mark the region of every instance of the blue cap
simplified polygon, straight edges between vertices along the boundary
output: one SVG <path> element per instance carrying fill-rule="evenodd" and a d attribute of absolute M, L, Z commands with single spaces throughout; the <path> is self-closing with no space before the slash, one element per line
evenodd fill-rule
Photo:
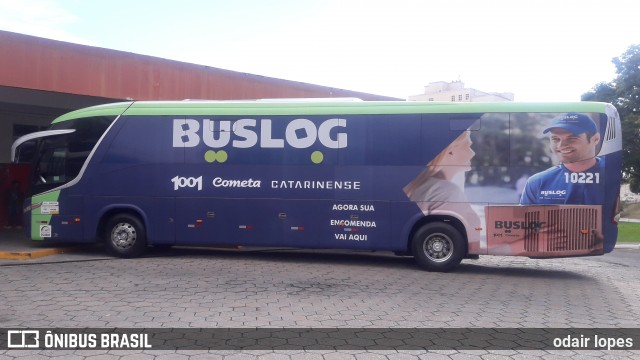
<path fill-rule="evenodd" d="M 589 133 L 594 134 L 598 132 L 596 125 L 592 119 L 588 116 L 583 114 L 572 113 L 568 113 L 554 119 L 551 125 L 542 132 L 545 134 L 554 128 L 561 128 L 566 130 L 570 132 L 575 135 L 578 135 L 584 133 Z"/>

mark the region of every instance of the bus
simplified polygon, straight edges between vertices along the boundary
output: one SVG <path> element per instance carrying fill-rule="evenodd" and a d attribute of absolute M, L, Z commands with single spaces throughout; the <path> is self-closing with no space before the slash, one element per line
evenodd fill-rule
<path fill-rule="evenodd" d="M 384 251 L 414 257 L 419 266 L 430 271 L 451 271 L 464 259 L 476 259 L 481 255 L 520 256 L 542 258 L 601 255 L 613 251 L 617 237 L 617 217 L 622 161 L 621 123 L 616 110 L 611 104 L 592 102 L 554 103 L 456 103 L 312 99 L 263 101 L 136 101 L 108 104 L 77 110 L 56 118 L 48 130 L 20 137 L 12 146 L 12 158 L 17 162 L 25 152 L 33 155 L 29 197 L 24 201 L 25 234 L 36 242 L 103 242 L 106 250 L 119 257 L 140 256 L 149 246 L 231 246 Z"/>

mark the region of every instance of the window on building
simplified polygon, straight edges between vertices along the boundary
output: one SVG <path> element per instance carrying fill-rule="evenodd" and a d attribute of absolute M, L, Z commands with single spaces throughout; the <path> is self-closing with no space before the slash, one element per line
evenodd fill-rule
<path fill-rule="evenodd" d="M 462 101 L 462 94 L 458 95 L 458 100 L 461 101 Z"/>
<path fill-rule="evenodd" d="M 469 100 L 470 98 L 470 94 L 468 93 L 466 94 L 465 95 L 465 100 Z"/>
<path fill-rule="evenodd" d="M 451 97 L 451 101 L 455 102 L 455 95 L 452 95 Z"/>
<path fill-rule="evenodd" d="M 434 101 L 434 98 L 429 98 L 428 101 Z"/>

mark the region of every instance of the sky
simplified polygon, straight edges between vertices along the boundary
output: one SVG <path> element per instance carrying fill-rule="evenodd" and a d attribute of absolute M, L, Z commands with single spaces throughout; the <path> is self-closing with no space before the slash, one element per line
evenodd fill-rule
<path fill-rule="evenodd" d="M 516 101 L 577 101 L 596 84 L 613 80 L 616 74 L 612 59 L 621 55 L 632 45 L 640 43 L 636 0 L 202 0 L 0 0 L 0 30 L 181 61 L 242 72 L 400 98 L 423 93 L 425 84 L 440 81 L 462 81 L 467 87 L 489 92 L 512 92 Z"/>

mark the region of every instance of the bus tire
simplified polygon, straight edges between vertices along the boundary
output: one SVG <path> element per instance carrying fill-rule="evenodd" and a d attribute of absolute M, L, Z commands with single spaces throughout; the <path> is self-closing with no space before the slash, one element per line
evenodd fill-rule
<path fill-rule="evenodd" d="M 429 271 L 444 272 L 452 271 L 462 260 L 466 254 L 467 250 L 467 245 L 463 237 L 457 229 L 448 224 L 440 222 L 435 222 L 424 225 L 413 234 L 411 245 L 414 258 L 421 267 Z"/>
<path fill-rule="evenodd" d="M 110 218 L 106 224 L 103 235 L 104 239 L 104 243 L 108 251 L 112 254 L 119 257 L 128 258 L 136 257 L 142 254 L 147 249 L 146 232 L 144 226 L 138 217 L 128 214 L 119 214 Z"/>

